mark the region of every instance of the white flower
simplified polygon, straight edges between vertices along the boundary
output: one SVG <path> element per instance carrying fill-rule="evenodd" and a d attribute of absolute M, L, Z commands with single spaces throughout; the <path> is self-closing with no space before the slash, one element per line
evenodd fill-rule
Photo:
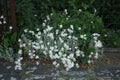
<path fill-rule="evenodd" d="M 41 45 L 41 49 L 44 49 L 44 45 Z"/>
<path fill-rule="evenodd" d="M 99 37 L 95 36 L 93 38 L 95 41 L 99 39 L 97 38 Z"/>
<path fill-rule="evenodd" d="M 3 23 L 6 24 L 6 21 L 4 19 Z"/>
<path fill-rule="evenodd" d="M 56 31 L 56 34 L 60 33 L 59 32 L 58 28 Z"/>
<path fill-rule="evenodd" d="M 9 28 L 10 30 L 14 28 L 12 27 L 11 25 Z"/>
<path fill-rule="evenodd" d="M 94 57 L 97 59 L 98 59 L 99 54 L 96 52 Z"/>
<path fill-rule="evenodd" d="M 28 29 L 24 29 L 24 32 L 27 33 L 28 31 Z"/>
<path fill-rule="evenodd" d="M 77 63 L 75 64 L 76 68 L 79 68 L 79 64 Z"/>
<path fill-rule="evenodd" d="M 71 39 L 72 37 L 73 36 L 69 35 L 68 38 Z"/>
<path fill-rule="evenodd" d="M 78 30 L 81 30 L 81 27 L 79 27 Z"/>
<path fill-rule="evenodd" d="M 42 44 L 44 42 L 42 40 L 38 43 Z"/>
<path fill-rule="evenodd" d="M 50 19 L 49 15 L 45 16 L 47 17 L 47 20 L 51 20 Z"/>
<path fill-rule="evenodd" d="M 58 62 L 55 66 L 55 67 L 59 67 L 60 64 Z"/>
<path fill-rule="evenodd" d="M 46 23 L 47 21 L 45 18 L 44 22 Z"/>
<path fill-rule="evenodd" d="M 18 52 L 18 54 L 22 54 L 22 51 L 21 48 Z"/>
<path fill-rule="evenodd" d="M 98 12 L 97 11 L 95 7 L 94 9 L 94 13 Z"/>
<path fill-rule="evenodd" d="M 42 26 L 45 27 L 47 25 L 44 23 L 42 23 Z"/>
<path fill-rule="evenodd" d="M 64 41 L 60 36 L 59 39 L 62 44 Z"/>
<path fill-rule="evenodd" d="M 41 48 L 40 47 L 39 45 L 33 45 L 33 48 L 37 50 Z"/>
<path fill-rule="evenodd" d="M 53 65 L 56 65 L 58 63 L 55 61 L 54 60 Z"/>
<path fill-rule="evenodd" d="M 89 55 L 89 58 L 93 57 L 91 56 L 93 55 Z"/>
<path fill-rule="evenodd" d="M 99 39 L 98 41 L 95 41 L 95 47 L 99 48 L 103 47 L 102 43 Z"/>
<path fill-rule="evenodd" d="M 77 53 L 76 56 L 80 56 L 80 53 Z"/>
<path fill-rule="evenodd" d="M 21 42 L 21 39 L 19 37 L 18 42 Z"/>
<path fill-rule="evenodd" d="M 38 31 L 41 29 L 37 28 L 37 32 Z"/>
<path fill-rule="evenodd" d="M 62 56 L 62 52 L 58 52 L 59 56 Z"/>
<path fill-rule="evenodd" d="M 73 25 L 70 25 L 70 27 L 73 31 L 74 28 Z"/>
<path fill-rule="evenodd" d="M 46 34 L 52 39 L 54 39 L 54 34 L 52 33 L 48 33 L 50 34 Z"/>
<path fill-rule="evenodd" d="M 41 32 L 38 32 L 38 35 L 41 35 Z"/>
<path fill-rule="evenodd" d="M 63 28 L 63 25 L 60 25 L 60 28 Z"/>
<path fill-rule="evenodd" d="M 39 56 L 37 55 L 36 54 L 35 59 L 39 59 Z"/>
<path fill-rule="evenodd" d="M 93 55 L 95 53 L 92 52 L 89 54 Z"/>
<path fill-rule="evenodd" d="M 82 57 L 85 57 L 84 53 L 83 55 L 82 53 Z"/>
<path fill-rule="evenodd" d="M 61 33 L 62 38 L 63 37 L 65 37 L 69 34 L 65 33 Z"/>
<path fill-rule="evenodd" d="M 80 9 L 77 11 L 81 12 L 83 10 Z"/>
<path fill-rule="evenodd" d="M 32 33 L 30 34 L 35 35 L 34 31 L 31 31 L 30 29 L 29 33 Z"/>
<path fill-rule="evenodd" d="M 69 48 L 69 47 L 65 42 L 63 46 L 66 48 L 67 51 Z"/>
<path fill-rule="evenodd" d="M 91 62 L 91 60 L 88 60 L 88 64 L 92 63 Z"/>
<path fill-rule="evenodd" d="M 74 36 L 73 37 L 74 40 L 78 40 L 78 38 Z"/>
<path fill-rule="evenodd" d="M 72 30 L 68 28 L 69 29 L 67 29 L 69 33 L 73 33 L 73 30 Z"/>
<path fill-rule="evenodd" d="M 93 21 L 90 22 L 93 24 Z"/>
<path fill-rule="evenodd" d="M 87 38 L 85 33 L 84 35 L 80 35 L 80 38 L 86 40 Z"/>
<path fill-rule="evenodd" d="M 50 27 L 48 24 L 47 27 L 47 31 L 51 31 L 53 28 L 54 27 Z"/>
<path fill-rule="evenodd" d="M 53 52 L 54 48 L 55 47 L 50 47 L 50 51 L 51 49 Z"/>
<path fill-rule="evenodd" d="M 68 18 L 67 16 L 66 20 L 70 19 Z"/>
<path fill-rule="evenodd" d="M 50 45 L 50 42 L 47 42 L 47 45 Z"/>
<path fill-rule="evenodd" d="M 24 47 L 27 45 L 25 43 L 21 45 Z"/>
<path fill-rule="evenodd" d="M 76 56 L 80 56 L 80 50 L 77 50 L 76 52 Z"/>
<path fill-rule="evenodd" d="M 68 56 L 72 59 L 74 56 L 74 54 L 72 53 Z"/>
<path fill-rule="evenodd" d="M 37 60 L 36 65 L 39 65 L 39 62 Z"/>
<path fill-rule="evenodd" d="M 0 18 L 3 19 L 4 18 L 3 14 Z"/>
<path fill-rule="evenodd" d="M 37 15 L 38 14 L 33 15 L 36 17 Z"/>
<path fill-rule="evenodd" d="M 56 54 L 54 55 L 55 59 L 59 59 L 59 58 L 58 54 Z"/>
<path fill-rule="evenodd" d="M 43 30 L 44 34 L 46 34 L 48 32 L 45 30 Z"/>
<path fill-rule="evenodd" d="M 53 14 L 54 13 L 49 14 L 52 16 Z"/>
<path fill-rule="evenodd" d="M 68 14 L 67 9 L 64 10 L 64 11 L 66 15 Z"/>
<path fill-rule="evenodd" d="M 99 38 L 100 34 L 96 33 L 93 33 L 92 35 L 94 36 L 98 36 Z"/>

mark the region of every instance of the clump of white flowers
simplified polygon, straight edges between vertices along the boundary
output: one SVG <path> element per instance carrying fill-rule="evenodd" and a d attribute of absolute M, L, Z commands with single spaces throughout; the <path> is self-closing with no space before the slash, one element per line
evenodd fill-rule
<path fill-rule="evenodd" d="M 91 34 L 91 40 L 93 40 L 93 44 L 94 44 L 95 51 L 89 53 L 89 55 L 86 55 L 86 52 L 79 46 L 79 42 L 86 41 L 88 38 L 87 34 L 83 33 L 79 34 L 79 36 L 74 35 L 76 28 L 72 23 L 67 26 L 67 28 L 65 28 L 66 26 L 60 23 L 57 26 L 57 28 L 54 28 L 53 24 L 49 24 L 51 20 L 51 17 L 55 15 L 52 13 L 49 15 L 47 15 L 45 20 L 43 22 L 41 27 L 40 25 L 40 28 L 36 28 L 34 31 L 32 30 L 25 29 L 24 32 L 18 42 L 19 42 L 19 47 L 21 48 L 17 51 L 21 58 L 22 56 L 20 55 L 25 54 L 27 54 L 28 55 L 30 59 L 34 59 L 38 60 L 41 59 L 41 54 L 43 58 L 43 54 L 45 58 L 47 58 L 51 59 L 52 62 L 53 60 L 53 65 L 56 67 L 60 67 L 58 66 L 63 65 L 67 71 L 72 68 L 75 67 L 79 68 L 79 61 L 77 61 L 78 59 L 81 60 L 80 58 L 84 58 L 89 57 L 88 62 L 89 63 L 91 63 L 93 58 L 96 59 L 97 59 L 99 54 L 98 49 L 102 47 L 102 45 L 101 41 L 97 38 L 101 35 L 97 33 L 95 33 Z M 18 65 L 17 68 L 20 69 L 22 68 L 18 67 L 19 66 L 21 65 L 20 62 L 22 59 L 20 58 L 19 57 L 15 63 Z M 66 18 L 66 20 L 68 20 L 70 19 L 70 15 L 69 17 L 68 12 L 66 8 L 63 15 L 67 15 Z M 77 28 L 80 32 L 82 29 L 82 27 L 77 27 Z M 42 28 L 44 28 L 41 30 L 39 29 Z M 80 12 L 83 10 L 79 10 Z M 32 37 L 33 39 L 33 40 L 31 39 Z M 39 64 L 38 61 L 37 64 Z M 29 34 L 29 38 L 28 36 Z M 83 44 L 84 46 L 84 43 Z"/>

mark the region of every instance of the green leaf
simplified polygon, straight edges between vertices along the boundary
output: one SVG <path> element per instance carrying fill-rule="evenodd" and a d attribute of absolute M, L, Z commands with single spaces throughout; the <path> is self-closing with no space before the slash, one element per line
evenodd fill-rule
<path fill-rule="evenodd" d="M 9 45 L 9 39 L 7 38 L 6 37 L 3 41 L 3 45 L 6 47 L 10 46 Z"/>
<path fill-rule="evenodd" d="M 17 37 L 17 33 L 13 33 L 13 36 L 12 34 L 10 41 L 12 46 L 15 42 Z"/>

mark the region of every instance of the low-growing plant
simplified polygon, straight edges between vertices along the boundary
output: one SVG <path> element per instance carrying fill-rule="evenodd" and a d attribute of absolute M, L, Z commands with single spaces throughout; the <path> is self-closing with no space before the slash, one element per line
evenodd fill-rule
<path fill-rule="evenodd" d="M 43 58 L 43 59 L 47 58 L 51 60 L 56 67 L 58 67 L 61 65 L 63 65 L 66 69 L 67 70 L 71 69 L 73 67 L 79 67 L 79 63 L 89 64 L 95 62 L 93 61 L 99 58 L 99 54 L 101 51 L 102 46 L 103 46 L 101 41 L 99 39 L 101 30 L 103 25 L 102 22 L 101 18 L 97 16 L 86 11 L 82 11 L 81 9 L 68 12 L 66 8 L 64 12 L 57 13 L 54 11 L 49 15 L 47 15 L 42 24 L 39 28 L 34 28 L 36 29 L 32 30 L 25 29 L 19 40 L 18 39 L 19 45 L 18 56 L 16 62 L 15 60 L 16 67 L 15 65 L 15 69 L 22 69 L 21 64 L 22 63 L 20 63 L 23 58 L 23 55 L 27 55 L 30 59 L 33 59 L 38 60 Z M 37 64 L 39 64 L 38 61 Z"/>
<path fill-rule="evenodd" d="M 12 27 L 11 25 L 8 29 L 6 26 L 6 21 L 4 16 L 1 16 L 0 18 L 2 19 L 1 24 L 3 28 L 2 30 L 2 34 L 0 35 L 2 35 L 2 39 L 0 45 L 0 58 L 1 58 L 5 59 L 9 61 L 10 59 L 10 61 L 14 61 L 14 49 L 13 51 L 14 48 L 13 47 L 16 41 L 17 35 L 17 33 L 13 33 L 12 31 Z"/>

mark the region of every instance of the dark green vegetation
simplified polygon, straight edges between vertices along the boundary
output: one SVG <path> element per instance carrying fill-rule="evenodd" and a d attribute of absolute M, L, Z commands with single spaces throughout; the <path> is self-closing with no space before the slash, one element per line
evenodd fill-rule
<path fill-rule="evenodd" d="M 79 20 L 81 20 L 81 23 L 77 23 L 77 21 L 79 22 L 77 18 L 69 21 L 67 22 L 74 22 L 74 24 L 79 24 L 81 26 L 86 27 L 86 32 L 89 32 L 89 29 L 87 28 L 91 27 L 93 30 L 92 31 L 103 34 L 102 35 L 102 38 L 101 38 L 105 47 L 120 47 L 120 4 L 120 0 L 82 0 L 15 0 L 16 10 L 17 23 L 18 33 L 18 37 L 20 36 L 23 31 L 24 28 L 34 29 L 36 27 L 40 27 L 40 26 L 42 23 L 42 21 L 46 16 L 47 15 L 54 11 L 55 12 L 62 12 L 66 9 L 68 9 L 72 15 L 73 13 L 74 15 L 74 10 L 76 10 L 80 9 L 83 11 L 79 17 L 83 17 Z M 1 53 L 3 53 L 8 54 L 9 51 L 12 49 L 7 47 L 14 47 L 15 42 L 17 42 L 14 40 L 17 40 L 16 33 L 15 34 L 5 29 L 4 29 L 2 33 L 2 39 L 0 45 Z M 7 0 L 8 13 L 9 21 L 9 26 L 11 26 L 11 22 L 10 5 L 10 0 Z M 2 14 L 6 14 L 5 13 L 3 6 L 3 1 L 5 0 L 0 0 L 0 4 L 2 12 Z M 61 19 L 56 17 L 55 21 L 59 21 Z M 75 15 L 71 17 L 77 17 L 77 15 Z M 95 22 L 93 25 L 91 22 L 91 21 Z M 3 25 L 4 28 L 6 28 L 6 25 Z M 7 56 L 14 56 L 11 54 Z M 6 51 L 7 49 L 8 51 L 8 52 Z M 85 24 L 83 25 L 80 24 Z M 77 26 L 79 25 L 75 25 Z M 11 38 L 10 36 L 11 34 Z M 1 54 L 3 55 L 5 54 Z"/>

